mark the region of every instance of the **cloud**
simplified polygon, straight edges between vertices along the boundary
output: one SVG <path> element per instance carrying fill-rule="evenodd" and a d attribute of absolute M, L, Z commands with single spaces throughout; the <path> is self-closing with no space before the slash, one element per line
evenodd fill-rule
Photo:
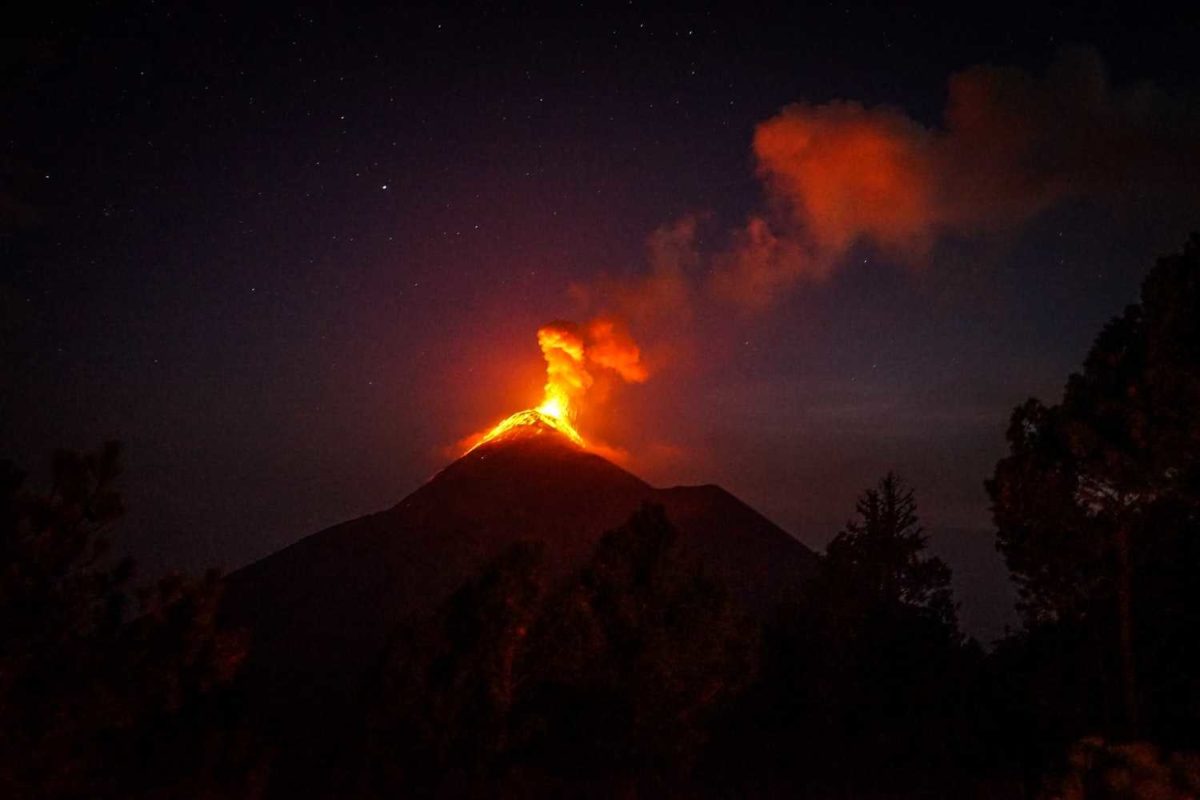
<path fill-rule="evenodd" d="M 1016 232 L 1042 213 L 1063 202 L 1084 201 L 1120 213 L 1152 214 L 1194 206 L 1196 186 L 1200 186 L 1200 111 L 1146 83 L 1114 87 L 1094 49 L 1076 48 L 1061 51 L 1043 74 L 1002 66 L 973 66 L 949 77 L 945 110 L 936 124 L 926 125 L 894 106 L 869 107 L 851 99 L 788 105 L 756 127 L 751 147 L 764 196 L 742 223 L 722 232 L 707 213 L 693 213 L 665 224 L 648 236 L 644 269 L 633 276 L 603 278 L 570 288 L 583 317 L 598 315 L 627 324 L 646 343 L 641 358 L 654 367 L 681 365 L 696 346 L 687 334 L 698 314 L 710 319 L 733 310 L 761 313 L 799 286 L 826 281 L 847 263 L 851 249 L 865 247 L 882 257 L 872 261 L 922 267 L 947 237 L 985 242 Z"/>
<path fill-rule="evenodd" d="M 646 242 L 647 258 L 645 270 L 640 275 L 619 278 L 604 276 L 590 283 L 571 284 L 568 292 L 579 306 L 599 315 L 616 315 L 641 329 L 656 328 L 665 322 L 674 323 L 690 320 L 695 300 L 695 276 L 701 267 L 703 258 L 699 246 L 701 215 L 688 215 L 656 229 Z"/>
<path fill-rule="evenodd" d="M 984 66 L 970 68 L 951 77 L 944 126 L 936 147 L 939 198 L 946 223 L 964 231 L 1018 226 L 1060 200 L 1083 198 L 1120 206 L 1148 192 L 1174 196 L 1192 192 L 1200 171 L 1200 114 L 1146 82 L 1126 87 L 1113 87 L 1097 52 L 1086 47 L 1063 50 L 1042 78 L 1019 69 Z"/>
<path fill-rule="evenodd" d="M 586 355 L 588 360 L 595 365 L 614 371 L 626 382 L 637 383 L 645 382 L 649 376 L 646 365 L 642 362 L 640 350 L 627 330 L 615 320 L 603 318 L 595 318 L 586 325 Z"/>
<path fill-rule="evenodd" d="M 796 233 L 804 237 L 820 253 L 842 253 L 863 236 L 892 251 L 927 251 L 937 216 L 931 134 L 901 113 L 887 109 L 867 109 L 857 103 L 840 101 L 820 106 L 792 105 L 757 127 L 753 144 L 759 175 L 764 179 L 768 192 L 785 203 Z"/>
<path fill-rule="evenodd" d="M 940 243 L 948 239 L 986 245 L 1000 242 L 1058 204 L 1081 201 L 1146 220 L 1160 210 L 1192 209 L 1200 179 L 1200 116 L 1187 103 L 1148 84 L 1114 87 L 1094 49 L 1064 49 L 1042 74 L 1003 66 L 975 66 L 949 76 L 946 105 L 938 121 L 920 121 L 895 106 L 868 106 L 851 99 L 789 105 L 757 126 L 750 146 L 763 197 L 738 224 L 722 231 L 708 213 L 692 213 L 662 225 L 647 237 L 644 267 L 632 276 L 609 276 L 571 287 L 579 318 L 602 320 L 573 330 L 587 348 L 589 366 L 611 367 L 589 371 L 588 405 L 603 404 L 613 387 L 669 372 L 673 381 L 692 370 L 714 370 L 729 353 L 698 334 L 714 335 L 712 322 L 765 311 L 797 288 L 830 280 L 860 247 L 874 252 L 873 264 L 919 268 L 936 256 Z M 677 451 L 667 444 L 654 452 L 643 444 L 640 469 L 677 462 Z M 637 333 L 641 346 L 634 345 L 627 328 Z"/>
<path fill-rule="evenodd" d="M 800 279 L 822 280 L 831 271 L 834 262 L 803 237 L 786 228 L 779 233 L 766 218 L 756 216 L 750 218 L 744 227 L 734 232 L 730 248 L 715 256 L 708 281 L 708 291 L 720 299 L 730 301 L 747 308 L 760 309 L 765 307 Z"/>
<path fill-rule="evenodd" d="M 1057 203 L 1080 198 L 1118 209 L 1144 203 L 1151 194 L 1169 202 L 1188 195 L 1200 181 L 1200 115 L 1148 84 L 1113 88 L 1094 49 L 1074 49 L 1062 51 L 1043 77 L 1015 68 L 979 66 L 955 74 L 949 79 L 948 102 L 940 126 L 926 127 L 899 110 L 840 100 L 824 104 L 793 103 L 757 126 L 752 147 L 767 202 L 732 235 L 729 248 L 711 257 L 710 293 L 748 308 L 762 308 L 798 282 L 824 279 L 836 270 L 852 247 L 865 243 L 897 262 L 923 264 L 942 236 L 980 236 L 1014 230 Z"/>

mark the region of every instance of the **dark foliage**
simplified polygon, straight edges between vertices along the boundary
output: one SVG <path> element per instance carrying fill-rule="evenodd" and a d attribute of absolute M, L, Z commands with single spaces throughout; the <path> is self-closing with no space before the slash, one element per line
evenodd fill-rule
<path fill-rule="evenodd" d="M 235 728 L 225 727 L 218 689 L 228 684 L 244 653 L 242 637 L 219 630 L 214 622 L 220 587 L 215 573 L 193 580 L 173 575 L 139 591 L 132 588 L 132 563 L 109 557 L 111 531 L 124 510 L 114 484 L 119 472 L 119 447 L 110 443 L 95 454 L 56 453 L 51 491 L 43 495 L 24 489 L 24 475 L 9 464 L 0 467 L 0 796 L 15 798 L 51 798 L 243 796 L 251 790 L 251 763 Z"/>
<path fill-rule="evenodd" d="M 372 723 L 372 783 L 377 787 L 407 786 L 446 796 L 468 791 L 489 795 L 500 785 L 514 792 L 583 790 L 606 791 L 680 781 L 707 739 L 713 713 L 748 684 L 754 663 L 753 626 L 735 609 L 724 590 L 679 550 L 678 535 L 658 507 L 645 507 L 624 526 L 603 536 L 585 567 L 560 585 L 548 589 L 536 548 L 521 544 L 505 552 L 479 577 L 458 591 L 428 627 L 400 634 L 381 676 L 378 704 Z"/>
<path fill-rule="evenodd" d="M 1088 738 L 1073 746 L 1068 755 L 1068 767 L 1064 774 L 1051 781 L 1048 792 L 1052 797 L 1067 800 L 1189 800 L 1200 795 L 1200 756 L 1183 753 L 1164 753 L 1160 748 L 1145 742 L 1121 744 L 1113 744 L 1099 738 Z"/>
<path fill-rule="evenodd" d="M 984 758 L 983 697 L 979 694 L 983 655 L 975 644 L 964 643 L 958 631 L 949 587 L 950 570 L 942 561 L 924 554 L 925 540 L 918 523 L 913 492 L 890 474 L 860 498 L 857 517 L 831 543 L 802 606 L 783 610 L 766 629 L 762 679 L 728 721 L 709 762 L 718 779 L 733 781 L 739 792 L 772 795 L 803 791 L 818 796 L 874 796 L 878 793 L 936 796 L 977 784 Z"/>
<path fill-rule="evenodd" d="M 518 676 L 518 658 L 545 592 L 539 549 L 532 545 L 518 544 L 504 552 L 478 577 L 457 590 L 432 621 L 398 631 L 369 697 L 366 744 L 365 789 L 395 790 L 403 786 L 421 786 L 428 792 L 454 793 L 490 780 L 510 746 L 511 717 Z"/>
<path fill-rule="evenodd" d="M 865 491 L 857 504 L 858 519 L 853 519 L 829 544 L 823 566 L 821 591 L 840 594 L 835 610 L 853 618 L 845 621 L 853 625 L 864 616 L 899 609 L 919 617 L 948 633 L 957 627 L 950 583 L 951 571 L 942 560 L 924 553 L 927 541 L 917 516 L 914 491 L 890 472 L 875 487 Z"/>
<path fill-rule="evenodd" d="M 998 533 L 998 544 L 1020 589 L 1025 631 L 999 653 L 1026 723 L 1040 728 L 1044 752 L 1057 753 L 1082 735 L 1141 736 L 1175 745 L 1195 746 L 1200 725 L 1200 591 L 1200 379 L 1200 238 L 1193 237 L 1182 253 L 1161 259 L 1144 281 L 1140 303 L 1131 306 L 1100 333 L 1080 372 L 1070 377 L 1061 403 L 1049 407 L 1032 399 L 1015 410 L 1008 432 L 1010 454 L 999 462 L 988 486 Z"/>
<path fill-rule="evenodd" d="M 735 608 L 722 584 L 710 578 L 681 551 L 678 534 L 658 507 L 645 507 L 624 526 L 603 537 L 585 570 L 556 595 L 534 631 L 526 665 L 532 679 L 525 696 L 523 757 L 550 772 L 604 776 L 677 777 L 689 768 L 709 734 L 708 724 L 714 711 L 740 692 L 754 671 L 753 625 Z"/>

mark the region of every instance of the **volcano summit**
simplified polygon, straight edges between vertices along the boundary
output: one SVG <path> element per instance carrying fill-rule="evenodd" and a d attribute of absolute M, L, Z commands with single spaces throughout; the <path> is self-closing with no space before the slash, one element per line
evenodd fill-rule
<path fill-rule="evenodd" d="M 538 408 L 518 412 L 505 419 L 488 432 L 475 444 L 469 449 L 473 450 L 485 444 L 513 440 L 546 434 L 556 434 L 565 437 L 579 447 L 585 446 L 582 438 L 566 418 L 548 413 Z"/>
<path fill-rule="evenodd" d="M 581 563 L 604 532 L 620 525 L 645 503 L 661 505 L 687 545 L 750 611 L 762 611 L 793 596 L 812 569 L 816 557 L 793 537 L 716 485 L 656 488 L 600 456 L 584 450 L 540 412 L 528 411 L 515 415 L 523 420 L 468 452 L 392 508 L 331 527 L 229 575 L 226 604 L 234 618 L 255 632 L 251 667 L 290 683 L 296 679 L 312 688 L 352 688 L 399 623 L 427 613 L 504 548 L 518 541 L 541 542 L 550 568 L 562 575 Z"/>
<path fill-rule="evenodd" d="M 760 617 L 776 604 L 794 598 L 814 569 L 816 558 L 805 546 L 729 493 L 714 485 L 655 488 L 609 461 L 584 449 L 539 411 L 515 414 L 508 429 L 472 449 L 392 508 L 329 528 L 228 576 L 225 608 L 232 621 L 253 632 L 246 677 L 270 717 L 299 737 L 298 725 L 325 727 L 356 702 L 392 638 L 406 624 L 429 616 L 457 589 L 506 548 L 520 541 L 540 543 L 549 577 L 563 577 L 583 564 L 604 532 L 618 527 L 645 504 L 660 505 L 680 534 L 682 544 L 710 574 L 725 582 L 732 596 L 747 612 Z"/>

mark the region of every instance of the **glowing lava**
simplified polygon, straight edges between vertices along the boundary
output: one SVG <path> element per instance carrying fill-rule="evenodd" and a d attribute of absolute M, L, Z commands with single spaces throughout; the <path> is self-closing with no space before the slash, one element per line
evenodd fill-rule
<path fill-rule="evenodd" d="M 585 442 L 568 420 L 548 415 L 537 409 L 528 409 L 516 413 L 507 418 L 493 428 L 469 449 L 472 450 L 488 442 L 502 439 L 515 431 L 530 427 L 545 426 L 564 435 L 580 447 L 586 447 Z"/>
<path fill-rule="evenodd" d="M 634 341 L 611 321 L 598 319 L 588 324 L 583 332 L 569 322 L 553 322 L 538 329 L 538 342 L 546 361 L 547 379 L 542 403 L 535 408 L 523 410 L 510 416 L 485 433 L 468 441 L 468 452 L 488 442 L 495 441 L 524 428 L 542 429 L 547 428 L 562 434 L 580 447 L 589 447 L 575 426 L 582 399 L 595 381 L 589 367 L 613 370 L 625 381 L 642 382 L 648 375 L 640 360 L 640 352 Z"/>

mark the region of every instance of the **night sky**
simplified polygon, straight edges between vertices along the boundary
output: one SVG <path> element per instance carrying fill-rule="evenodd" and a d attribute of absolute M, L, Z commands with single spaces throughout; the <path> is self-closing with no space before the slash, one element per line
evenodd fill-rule
<path fill-rule="evenodd" d="M 1200 223 L 1200 117 L 1197 19 L 1095 7 L 925 11 L 845 4 L 672 13 L 637 4 L 358 11 L 331 5 L 97 4 L 89 11 L 30 10 L 3 33 L 0 162 L 0 453 L 38 472 L 56 447 L 87 448 L 113 437 L 127 444 L 125 546 L 150 574 L 168 567 L 239 566 L 333 523 L 393 505 L 455 456 L 457 441 L 540 398 L 544 373 L 535 330 L 552 319 L 614 318 L 638 340 L 651 374 L 643 385 L 612 384 L 579 426 L 626 455 L 623 465 L 655 484 L 720 483 L 816 548 L 852 513 L 855 495 L 892 467 L 914 484 L 934 545 L 958 571 L 967 628 L 993 634 L 1004 617 L 1003 569 L 992 552 L 984 480 L 1003 451 L 1008 412 L 1029 395 L 1053 401 L 1104 322 L 1132 300 L 1155 255 L 1175 250 Z"/>

